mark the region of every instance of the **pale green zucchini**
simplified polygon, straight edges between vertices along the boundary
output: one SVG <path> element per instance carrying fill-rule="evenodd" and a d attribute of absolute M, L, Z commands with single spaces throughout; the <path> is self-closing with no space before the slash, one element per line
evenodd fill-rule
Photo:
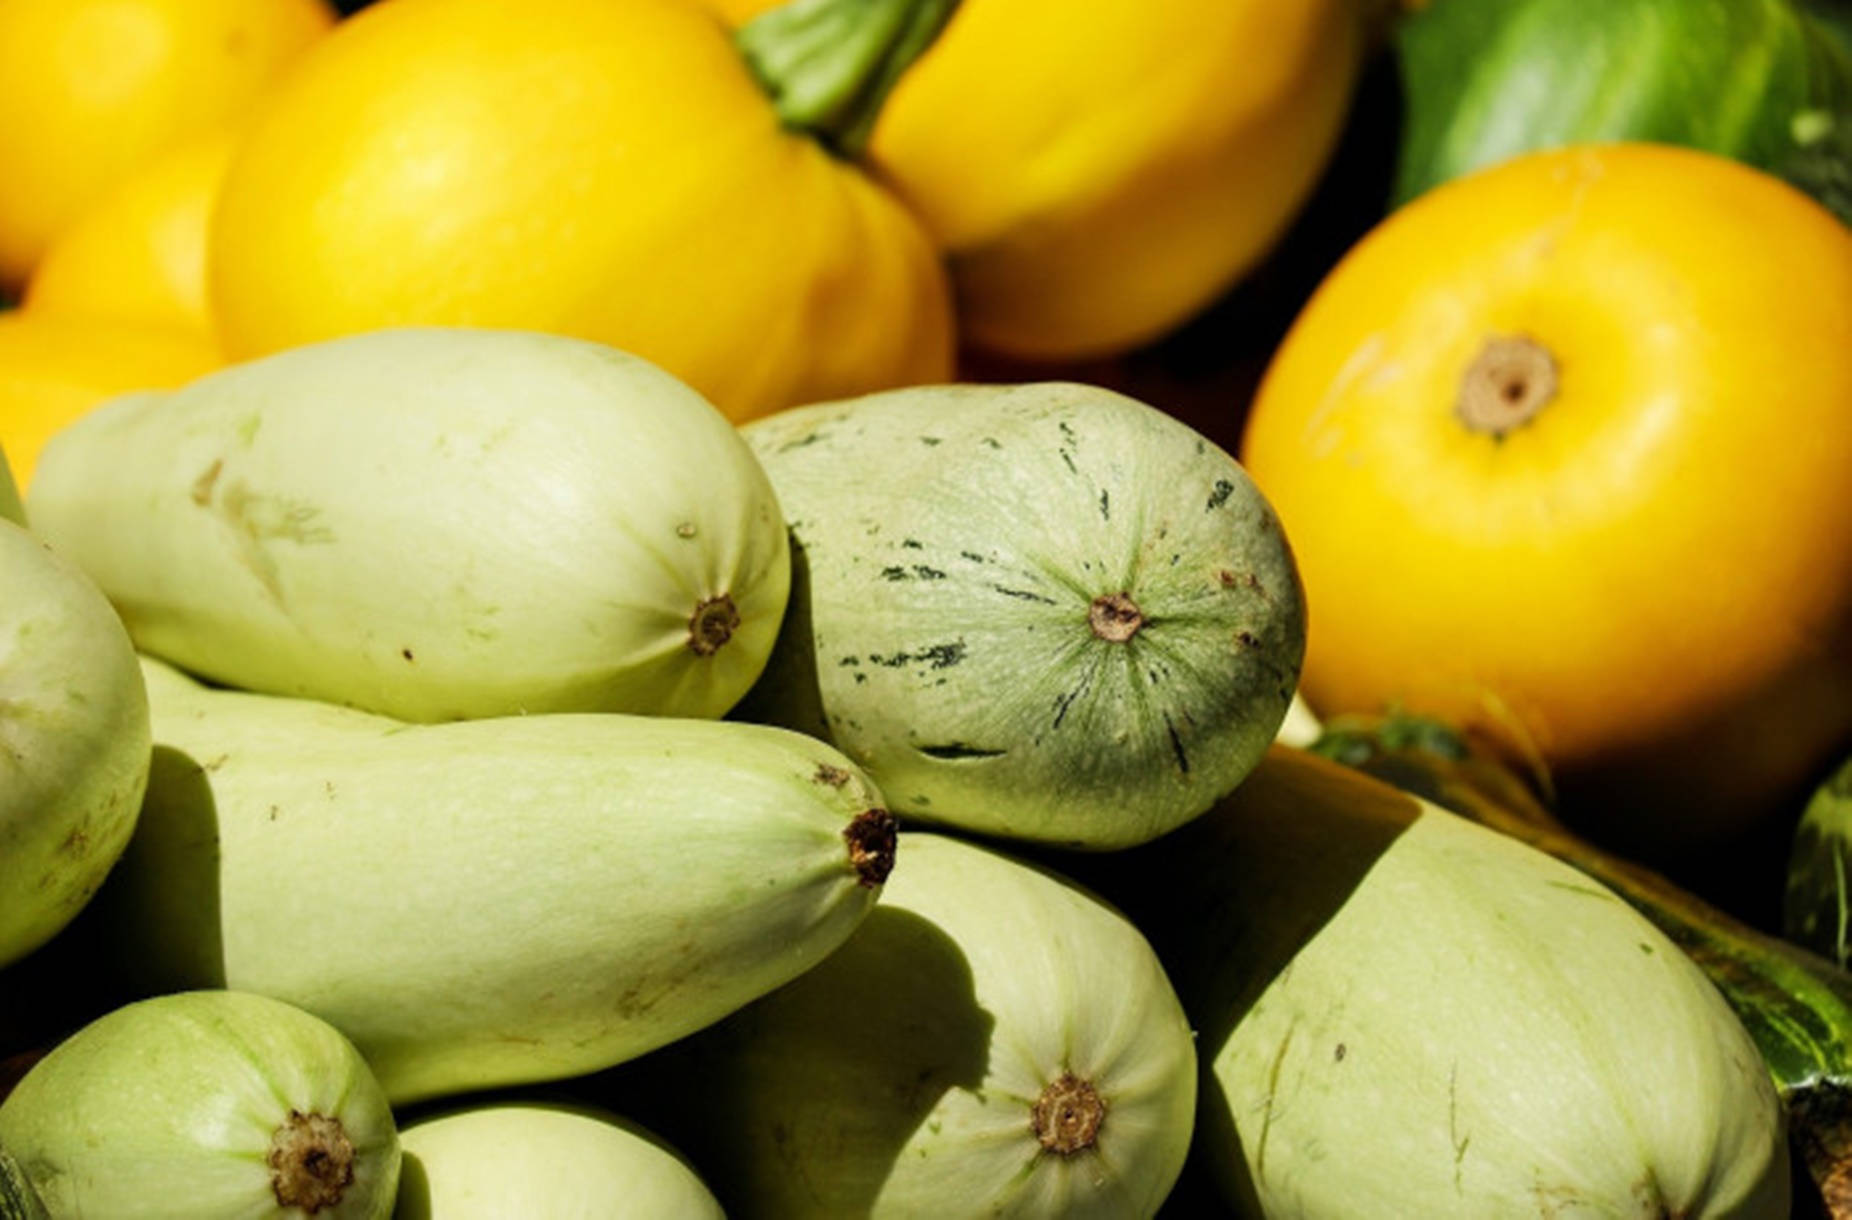
<path fill-rule="evenodd" d="M 0 518 L 18 525 L 25 525 L 24 508 L 9 464 L 5 456 L 4 450 L 0 448 Z"/>
<path fill-rule="evenodd" d="M 401 1156 L 393 1115 L 379 1085 L 354 1047 L 327 1023 L 279 1001 L 235 992 L 207 991 L 160 996 L 119 1008 L 81 1028 L 35 1066 L 0 1107 L 0 1135 L 53 1220 L 383 1220 L 392 1213 Z"/>
<path fill-rule="evenodd" d="M 49 940 L 85 906 L 122 850 L 134 826 L 150 764 L 149 711 L 135 654 L 119 618 L 89 578 L 21 526 L 0 520 L 0 967 L 17 960 Z"/>
<path fill-rule="evenodd" d="M 1152 949 L 1127 919 L 1065 879 L 987 849 L 922 831 L 901 835 L 904 864 L 857 935 L 814 970 L 727 1020 L 609 1077 L 612 1096 L 686 1150 L 736 1217 L 1145 1217 L 1153 1215 L 1182 1170 L 1192 1131 L 1197 1065 L 1188 1021 Z"/>
<path fill-rule="evenodd" d="M 718 717 L 753 683 L 775 639 L 789 580 L 783 519 L 762 473 L 728 421 L 694 391 L 648 363 L 604 346 L 551 334 L 422 327 L 346 336 L 220 370 L 174 392 L 131 395 L 90 413 L 53 438 L 40 458 L 27 503 L 35 528 L 89 572 L 119 609 L 139 649 L 229 686 L 319 698 L 416 721 L 555 711 L 606 711 Z"/>
<path fill-rule="evenodd" d="M 1198 1031 L 1205 1072 L 1197 1145 L 1229 1204 L 1242 1214 L 1289 1218 L 1562 1216 L 1786 1218 L 1792 1186 L 1780 1103 L 1755 1045 L 1707 977 L 1656 927 L 1599 882 L 1538 850 L 1326 760 L 1278 746 L 1230 798 L 1186 829 L 1097 869 L 1098 878 L 1153 937 Z"/>
<path fill-rule="evenodd" d="M 872 906 L 893 859 L 894 823 L 859 770 L 827 745 L 783 730 L 718 721 L 592 714 L 500 718 L 416 726 L 311 701 L 207 689 L 149 660 L 156 760 L 139 829 L 99 902 L 109 935 L 147 987 L 222 985 L 279 997 L 326 1018 L 358 1044 L 395 1102 L 563 1077 L 606 1068 L 706 1025 L 811 967 L 848 937 Z"/>
<path fill-rule="evenodd" d="M 490 1101 L 417 1119 L 401 1127 L 404 1162 L 394 1220 L 505 1220 L 525 1216 L 542 1220 L 725 1220 L 718 1201 L 684 1160 L 644 1129 L 614 1114 L 589 1107 L 516 1101 Z"/>
<path fill-rule="evenodd" d="M 1305 633 L 1300 581 L 1276 518 L 1236 461 L 1191 429 L 1150 406 L 1094 386 L 1058 384 L 920 387 L 780 412 L 743 428 L 784 505 L 794 544 L 792 605 L 771 664 L 738 714 L 794 727 L 830 740 L 867 768 L 897 810 L 915 818 L 1021 839 L 1105 849 L 1145 841 L 1199 814 L 1247 774 L 1283 720 L 1297 680 Z"/>

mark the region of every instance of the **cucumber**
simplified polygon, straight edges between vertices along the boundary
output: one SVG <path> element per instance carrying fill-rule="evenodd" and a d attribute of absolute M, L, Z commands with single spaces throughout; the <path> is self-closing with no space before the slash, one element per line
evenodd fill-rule
<path fill-rule="evenodd" d="M 134 826 L 150 764 L 151 747 L 148 706 L 133 648 L 115 612 L 87 576 L 18 524 L 0 520 L 0 838 L 0 966 L 14 962 L 52 938 L 86 905 L 127 843 Z"/>
<path fill-rule="evenodd" d="M 903 867 L 856 936 L 813 971 L 715 1026 L 609 1076 L 603 1093 L 687 1150 L 734 1217 L 1128 1217 L 1153 1215 L 1182 1170 L 1192 1130 L 1197 1065 L 1188 1021 L 1149 943 L 1124 917 L 1060 876 L 982 847 L 925 832 L 902 833 Z"/>
<path fill-rule="evenodd" d="M 1708 975 L 1755 1042 L 1787 1110 L 1790 1142 L 1825 1198 L 1844 1192 L 1832 1183 L 1852 1180 L 1852 974 L 1801 945 L 1762 932 L 1680 889 L 1655 872 L 1586 843 L 1548 812 L 1520 779 L 1446 725 L 1421 717 L 1347 715 L 1333 719 L 1311 751 L 1358 769 L 1555 856 L 1612 889 L 1654 923 Z M 1848 1214 L 1843 1201 L 1830 1214 Z"/>
<path fill-rule="evenodd" d="M 279 1001 L 234 992 L 210 991 L 158 996 L 114 1010 L 65 1039 L 30 1071 L 0 1108 L 0 1140 L 13 1153 L 52 1220 L 245 1220 L 314 1216 L 334 1220 L 384 1220 L 392 1211 L 402 1156 L 392 1114 L 379 1085 L 354 1047 L 328 1024 Z"/>
<path fill-rule="evenodd" d="M 417 722 L 544 712 L 603 711 L 706 717 L 722 715 L 755 680 L 776 635 L 790 575 L 783 523 L 767 481 L 729 423 L 698 394 L 650 364 L 605 346 L 555 335 L 479 329 L 407 328 L 334 339 L 218 371 L 172 393 L 128 395 L 59 432 L 43 453 L 27 501 L 35 528 L 92 575 L 119 609 L 139 649 L 228 686 L 328 700 Z"/>
<path fill-rule="evenodd" d="M 1206 1074 L 1196 1140 L 1230 1205 L 1270 1217 L 1585 1215 L 1785 1218 L 1791 1190 L 1780 1102 L 1752 1041 L 1710 982 L 1664 934 L 1599 883 L 1539 851 L 1342 766 L 1279 746 L 1230 797 L 1192 825 L 1097 869 L 1099 879 L 1153 938 L 1197 1027 Z"/>
<path fill-rule="evenodd" d="M 1794 831 L 1782 908 L 1783 934 L 1827 957 L 1843 969 L 1852 959 L 1852 887 L 1848 886 L 1849 841 L 1852 837 L 1852 755 L 1848 758 L 1815 788 Z"/>
<path fill-rule="evenodd" d="M 606 1220 L 724 1220 L 720 1204 L 684 1160 L 644 1129 L 614 1114 L 591 1107 L 503 1099 L 422 1117 L 401 1127 L 404 1159 L 394 1220 L 501 1220 L 523 1216 L 552 1220 L 594 1216 Z"/>
<path fill-rule="evenodd" d="M 587 714 L 493 718 L 420 727 L 308 700 L 208 689 L 147 660 L 156 757 L 140 827 L 99 901 L 106 933 L 139 984 L 157 990 L 218 985 L 275 996 L 330 1020 L 362 1049 L 394 1103 L 594 1072 L 694 1031 L 803 972 L 845 940 L 871 908 L 893 859 L 894 821 L 854 765 L 824 744 L 783 730 L 721 721 Z"/>
<path fill-rule="evenodd" d="M 779 412 L 742 429 L 784 505 L 794 547 L 792 605 L 765 675 L 738 712 L 828 739 L 866 768 L 898 812 L 924 821 L 1028 841 L 1110 849 L 1148 840 L 1192 818 L 1237 784 L 1258 759 L 1287 713 L 1304 651 L 1304 605 L 1298 575 L 1275 515 L 1234 459 L 1185 425 L 1142 403 L 1095 386 L 1054 384 L 920 387 Z"/>
<path fill-rule="evenodd" d="M 1789 179 L 1852 223 L 1852 40 L 1843 28 L 1791 0 L 1435 0 L 1401 22 L 1395 37 L 1406 103 L 1394 198 L 1397 204 L 1451 178 L 1531 150 L 1587 141 L 1640 140 L 1685 145 L 1728 156 Z"/>

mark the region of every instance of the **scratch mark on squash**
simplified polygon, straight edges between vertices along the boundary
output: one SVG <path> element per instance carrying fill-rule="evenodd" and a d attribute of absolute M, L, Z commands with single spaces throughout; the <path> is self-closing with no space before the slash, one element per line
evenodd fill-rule
<path fill-rule="evenodd" d="M 1255 1174 L 1256 1180 L 1264 1182 L 1266 1174 L 1266 1159 L 1270 1132 L 1278 1110 L 1277 1097 L 1283 1065 L 1297 1027 L 1296 1019 L 1288 1027 L 1274 1055 L 1269 1068 L 1267 1090 L 1262 1117 L 1262 1127 L 1256 1149 Z"/>

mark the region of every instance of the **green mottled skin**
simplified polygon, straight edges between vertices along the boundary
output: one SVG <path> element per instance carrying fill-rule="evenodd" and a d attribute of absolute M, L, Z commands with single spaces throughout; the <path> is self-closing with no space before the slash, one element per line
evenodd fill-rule
<path fill-rule="evenodd" d="M 1149 840 L 1202 812 L 1252 768 L 1286 714 L 1303 657 L 1305 608 L 1297 573 L 1277 519 L 1234 459 L 1179 422 L 1144 404 L 1093 386 L 923 387 L 786 411 L 742 429 L 774 484 L 794 541 L 792 607 L 765 675 L 738 712 L 828 739 L 870 771 L 898 814 L 1013 838 L 1100 849 Z M 1124 596 L 1143 618 L 1128 632 L 1094 620 L 1102 600 Z"/>
<path fill-rule="evenodd" d="M 1522 152 L 1576 142 L 1630 139 L 1685 145 L 1732 157 L 1788 178 L 1852 221 L 1852 39 L 1790 0 L 1437 0 L 1403 22 L 1396 37 L 1408 107 L 1394 197 L 1402 202 L 1439 183 Z"/>

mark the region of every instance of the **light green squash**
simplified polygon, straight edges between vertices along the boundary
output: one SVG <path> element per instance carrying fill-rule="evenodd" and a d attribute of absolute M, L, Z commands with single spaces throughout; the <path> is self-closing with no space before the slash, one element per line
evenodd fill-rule
<path fill-rule="evenodd" d="M 0 519 L 0 967 L 17 960 L 49 940 L 85 907 L 132 833 L 150 764 L 149 711 L 137 660 L 121 621 L 89 578 L 23 527 Z"/>
<path fill-rule="evenodd" d="M 1017 839 L 1108 849 L 1148 840 L 1198 815 L 1245 776 L 1281 724 L 1294 691 L 1304 646 L 1304 607 L 1298 576 L 1277 519 L 1236 461 L 1196 432 L 1152 407 L 1095 386 L 1057 384 L 921 387 L 781 412 L 742 429 L 774 483 L 795 543 L 792 605 L 771 664 L 739 714 L 801 729 L 831 741 L 870 771 L 897 810 L 911 817 Z"/>
<path fill-rule="evenodd" d="M 688 1152 L 733 1216 L 790 1219 L 810 1217 L 1147 1217 L 1154 1214 L 1181 1172 L 1191 1137 L 1197 1068 L 1191 1030 L 1164 971 L 1141 933 L 1117 912 L 1057 875 L 978 846 L 922 831 L 901 835 L 904 863 L 855 937 L 815 969 L 728 1019 L 607 1078 L 610 1095 Z"/>
<path fill-rule="evenodd" d="M 590 342 L 541 333 L 413 327 L 342 337 L 217 371 L 177 391 L 126 396 L 71 424 L 44 448 L 27 501 L 35 528 L 89 572 L 120 610 L 139 649 L 229 686 L 324 699 L 416 721 L 567 710 L 718 717 L 752 684 L 770 650 L 787 597 L 788 561 L 782 518 L 762 473 L 728 421 L 694 391 L 642 359 Z"/>
<path fill-rule="evenodd" d="M 491 1101 L 410 1121 L 400 1130 L 405 1156 L 394 1220 L 504 1220 L 522 1216 L 538 1220 L 725 1220 L 719 1203 L 688 1164 L 648 1132 L 617 1115 L 590 1107 L 515 1101 Z"/>
<path fill-rule="evenodd" d="M 1790 1171 L 1780 1102 L 1754 1043 L 1708 978 L 1656 927 L 1599 882 L 1542 852 L 1321 758 L 1278 746 L 1230 798 L 1186 829 L 1096 871 L 1099 880 L 1153 936 L 1197 1029 L 1205 1069 L 1197 1149 L 1238 1214 L 1280 1220 L 1346 1220 L 1360 1216 L 1478 1219 L 1507 1216 L 1781 1219 L 1789 1214 Z"/>
<path fill-rule="evenodd" d="M 327 1023 L 276 1000 L 234 992 L 205 991 L 160 996 L 119 1008 L 81 1028 L 32 1068 L 0 1107 L 0 1140 L 17 1161 L 52 1220 L 382 1220 L 392 1212 L 401 1157 L 393 1116 L 379 1085 L 354 1047 Z"/>
<path fill-rule="evenodd" d="M 719 721 L 590 714 L 498 718 L 416 726 L 307 700 L 208 689 L 148 660 L 156 758 L 140 828 L 99 901 L 108 936 L 147 987 L 226 986 L 280 997 L 331 1021 L 362 1049 L 394 1102 L 595 1072 L 696 1030 L 805 971 L 845 940 L 868 912 L 893 861 L 894 823 L 854 765 L 822 743 L 778 729 Z"/>

